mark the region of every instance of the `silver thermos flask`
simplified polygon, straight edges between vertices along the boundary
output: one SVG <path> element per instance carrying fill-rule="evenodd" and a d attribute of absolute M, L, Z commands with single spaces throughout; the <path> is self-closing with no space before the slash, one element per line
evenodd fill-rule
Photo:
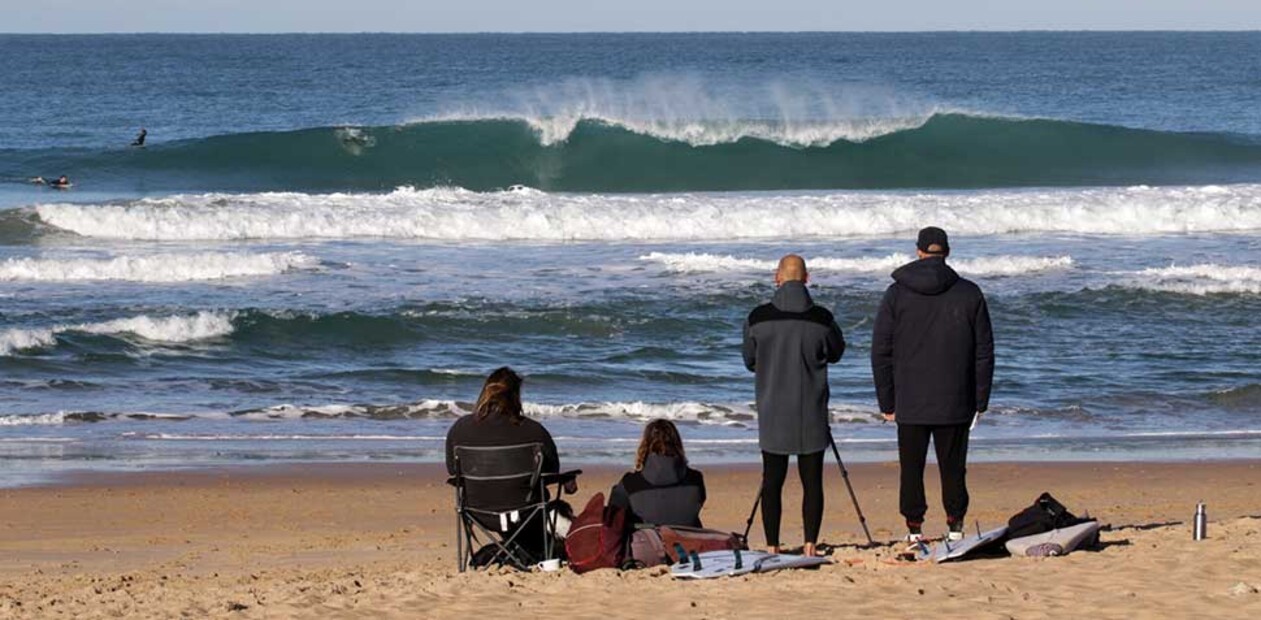
<path fill-rule="evenodd" d="M 1207 523 L 1206 506 L 1202 501 L 1197 504 L 1194 520 L 1194 534 L 1193 538 L 1197 541 L 1206 539 L 1207 533 Z"/>

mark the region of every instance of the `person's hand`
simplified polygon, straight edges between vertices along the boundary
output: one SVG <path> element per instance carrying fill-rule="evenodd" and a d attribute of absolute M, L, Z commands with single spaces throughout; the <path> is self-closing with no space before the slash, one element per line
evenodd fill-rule
<path fill-rule="evenodd" d="M 892 412 L 884 413 L 882 411 L 881 416 L 885 422 L 894 422 L 896 417 L 896 413 Z"/>
<path fill-rule="evenodd" d="M 578 485 L 576 479 L 572 479 L 564 483 L 564 488 L 565 492 L 572 495 L 577 493 L 578 489 Z"/>

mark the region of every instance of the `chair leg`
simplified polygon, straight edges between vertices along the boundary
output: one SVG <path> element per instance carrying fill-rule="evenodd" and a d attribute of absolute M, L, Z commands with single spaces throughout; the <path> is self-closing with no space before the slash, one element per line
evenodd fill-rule
<path fill-rule="evenodd" d="M 458 572 L 462 573 L 465 572 L 467 564 L 464 549 L 465 527 L 463 515 L 457 510 L 457 528 L 456 532 L 457 538 L 457 564 Z"/>

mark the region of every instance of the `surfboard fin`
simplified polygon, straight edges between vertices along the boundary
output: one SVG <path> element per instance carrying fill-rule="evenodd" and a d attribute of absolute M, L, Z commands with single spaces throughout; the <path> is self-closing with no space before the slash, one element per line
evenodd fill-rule
<path fill-rule="evenodd" d="M 702 568 L 702 564 L 699 555 L 695 550 L 690 553 L 693 569 L 695 571 L 700 571 Z"/>
<path fill-rule="evenodd" d="M 741 553 L 739 549 L 734 550 L 735 564 L 735 569 L 739 570 L 743 568 L 743 559 Z"/>
<path fill-rule="evenodd" d="M 679 563 L 682 564 L 687 563 L 688 559 L 688 553 L 684 547 L 679 543 L 676 542 L 674 545 L 674 550 Z"/>

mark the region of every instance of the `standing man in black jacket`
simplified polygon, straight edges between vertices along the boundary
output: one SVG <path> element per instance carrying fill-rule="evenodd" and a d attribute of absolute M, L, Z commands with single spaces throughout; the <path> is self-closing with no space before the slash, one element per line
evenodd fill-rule
<path fill-rule="evenodd" d="M 827 366 L 839 361 L 846 347 L 842 333 L 828 309 L 814 304 L 806 287 L 808 276 L 804 260 L 795 254 L 781 258 L 775 277 L 777 289 L 771 302 L 758 307 L 751 312 L 744 326 L 743 339 L 743 357 L 746 367 L 755 373 L 759 439 L 763 462 L 763 477 L 761 495 L 763 523 L 769 552 L 778 553 L 783 485 L 787 475 L 789 456 L 796 455 L 803 491 L 802 512 L 806 555 L 814 555 L 824 508 L 822 476 L 825 450 L 831 439 L 828 408 L 829 394 Z"/>
<path fill-rule="evenodd" d="M 927 508 L 923 479 L 929 441 L 935 444 L 950 540 L 961 539 L 969 501 L 966 485 L 966 459 L 970 427 L 975 417 L 987 411 L 994 366 L 994 349 L 990 319 L 984 294 L 976 284 L 961 277 L 945 262 L 950 250 L 946 231 L 932 226 L 918 232 L 917 260 L 897 269 L 880 305 L 874 326 L 871 359 L 879 407 L 885 420 L 897 422 L 900 465 L 900 509 L 909 530 L 908 541 L 922 540 L 922 525 Z"/>

